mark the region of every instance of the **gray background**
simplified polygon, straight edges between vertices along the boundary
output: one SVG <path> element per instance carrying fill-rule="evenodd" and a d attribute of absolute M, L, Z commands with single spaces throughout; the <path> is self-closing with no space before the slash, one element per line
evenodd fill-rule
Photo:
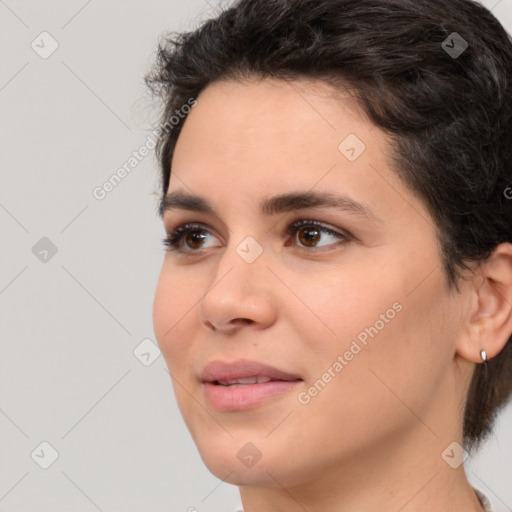
<path fill-rule="evenodd" d="M 0 269 L 1 344 L 0 365 L 0 508 L 3 512 L 186 511 L 193 507 L 200 512 L 225 512 L 234 510 L 239 501 L 237 488 L 220 481 L 205 469 L 178 411 L 164 360 L 156 351 L 151 316 L 153 295 L 163 255 L 163 229 L 156 213 L 158 188 L 157 164 L 152 151 L 102 200 L 92 194 L 144 144 L 155 119 L 145 94 L 142 78 L 152 62 L 159 35 L 169 30 L 186 30 L 215 14 L 214 1 L 138 0 L 42 1 L 0 0 L 0 49 L 1 152 L 0 224 L 3 248 Z M 512 457 L 512 406 L 501 415 L 494 437 L 465 465 L 470 481 L 488 495 L 496 512 L 512 511 L 511 461 Z M 483 2 L 512 32 L 512 0 Z M 58 44 L 57 50 L 45 60 L 30 46 L 34 40 L 40 52 L 51 50 L 51 40 L 39 35 L 46 30 Z M 46 470 L 40 466 L 51 462 L 51 449 L 41 443 L 49 443 L 59 456 Z M 57 250 L 53 256 L 51 250 L 46 237 Z"/>

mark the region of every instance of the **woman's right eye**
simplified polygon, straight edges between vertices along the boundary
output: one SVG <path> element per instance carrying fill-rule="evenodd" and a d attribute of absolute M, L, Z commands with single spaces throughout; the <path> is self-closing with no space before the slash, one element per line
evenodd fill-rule
<path fill-rule="evenodd" d="M 190 252 L 197 252 L 205 247 L 201 244 L 210 234 L 210 232 L 199 224 L 190 223 L 179 226 L 174 229 L 163 239 L 163 243 L 167 251 Z M 188 246 L 189 250 L 184 250 L 183 247 L 184 244 Z"/>

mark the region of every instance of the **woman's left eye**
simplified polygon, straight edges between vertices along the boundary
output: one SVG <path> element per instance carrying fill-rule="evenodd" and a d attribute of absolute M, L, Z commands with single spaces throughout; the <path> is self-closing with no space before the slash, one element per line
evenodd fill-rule
<path fill-rule="evenodd" d="M 299 247 L 313 251 L 323 245 L 318 245 L 318 242 L 327 235 L 332 238 L 339 241 L 343 244 L 348 243 L 352 238 L 349 234 L 336 231 L 315 220 L 301 219 L 291 224 L 287 229 L 286 233 L 290 236 L 294 236 L 296 241 L 300 243 Z M 196 253 L 205 248 L 202 244 L 211 233 L 200 224 L 189 223 L 179 226 L 170 232 L 163 242 L 168 251 L 175 251 L 183 253 Z M 187 245 L 188 249 L 183 249 L 183 244 Z M 337 245 L 331 243 L 326 245 Z"/>
<path fill-rule="evenodd" d="M 338 232 L 330 228 L 315 220 L 301 219 L 290 225 L 287 230 L 287 235 L 294 236 L 296 241 L 298 239 L 303 246 L 298 246 L 305 249 L 315 249 L 322 246 L 316 245 L 323 235 L 328 235 L 332 238 L 337 240 L 344 244 L 348 243 L 351 239 L 351 236 L 346 233 Z M 323 245 L 338 245 L 333 243 Z"/>

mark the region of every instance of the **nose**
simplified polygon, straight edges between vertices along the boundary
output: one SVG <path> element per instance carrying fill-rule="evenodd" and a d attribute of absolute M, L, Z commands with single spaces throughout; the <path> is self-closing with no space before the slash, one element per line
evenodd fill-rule
<path fill-rule="evenodd" d="M 272 273 L 267 267 L 267 262 L 264 251 L 255 261 L 248 262 L 236 252 L 235 247 L 228 246 L 221 257 L 212 278 L 211 283 L 199 303 L 199 317 L 202 324 L 209 330 L 221 333 L 228 334 L 235 332 L 244 326 L 260 329 L 268 327 L 275 322 L 276 314 L 276 298 L 273 292 L 275 284 L 275 279 Z"/>

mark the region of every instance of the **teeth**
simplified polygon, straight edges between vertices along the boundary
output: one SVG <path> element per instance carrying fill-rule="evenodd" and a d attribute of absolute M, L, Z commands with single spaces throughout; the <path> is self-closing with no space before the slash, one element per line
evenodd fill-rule
<path fill-rule="evenodd" d="M 258 376 L 256 377 L 252 377 L 236 379 L 221 380 L 217 381 L 220 384 L 226 386 L 239 384 L 243 385 L 250 384 L 262 383 L 271 381 L 272 379 L 268 377 L 262 376 Z"/>

